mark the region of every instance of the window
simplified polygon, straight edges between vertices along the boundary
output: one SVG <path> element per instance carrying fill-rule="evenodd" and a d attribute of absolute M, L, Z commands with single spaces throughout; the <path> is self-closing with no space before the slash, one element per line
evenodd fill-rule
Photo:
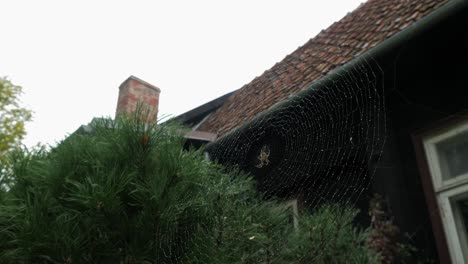
<path fill-rule="evenodd" d="M 423 138 L 423 143 L 435 192 L 441 213 L 443 226 L 447 239 L 450 254 L 454 263 L 468 263 L 468 122 L 462 123 L 431 134 Z"/>

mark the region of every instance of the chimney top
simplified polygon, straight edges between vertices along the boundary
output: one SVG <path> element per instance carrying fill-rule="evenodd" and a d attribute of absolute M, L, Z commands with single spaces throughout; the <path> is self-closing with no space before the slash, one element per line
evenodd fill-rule
<path fill-rule="evenodd" d="M 155 90 L 160 93 L 161 92 L 160 88 L 157 87 L 133 75 L 130 75 L 119 87 L 119 91 L 124 85 L 124 84 L 131 80 L 133 80 L 138 82 L 144 85 L 149 88 L 151 88 Z"/>
<path fill-rule="evenodd" d="M 157 87 L 134 76 L 130 75 L 119 87 L 119 98 L 118 98 L 116 114 L 123 113 L 131 113 L 135 111 L 138 103 L 141 103 L 150 110 L 148 122 L 156 122 L 158 110 L 160 89 Z"/>

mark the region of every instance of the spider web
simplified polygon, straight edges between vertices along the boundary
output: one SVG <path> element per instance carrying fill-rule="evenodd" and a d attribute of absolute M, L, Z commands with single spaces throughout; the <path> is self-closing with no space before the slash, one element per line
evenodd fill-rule
<path fill-rule="evenodd" d="M 270 196 L 292 199 L 300 198 L 305 206 L 312 209 L 325 203 L 356 204 L 362 194 L 368 191 L 375 172 L 369 165 L 369 161 L 379 161 L 385 140 L 385 108 L 383 92 L 383 73 L 378 64 L 372 59 L 368 59 L 351 69 L 336 72 L 332 78 L 326 78 L 302 92 L 289 98 L 267 113 L 263 113 L 252 121 L 228 134 L 206 148 L 211 158 L 227 166 L 234 166 L 251 173 L 256 178 L 258 190 Z"/>

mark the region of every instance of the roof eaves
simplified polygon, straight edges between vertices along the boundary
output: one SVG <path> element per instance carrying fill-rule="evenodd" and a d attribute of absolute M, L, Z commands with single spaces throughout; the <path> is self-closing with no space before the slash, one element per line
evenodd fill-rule
<path fill-rule="evenodd" d="M 186 122 L 199 115 L 204 114 L 217 109 L 218 108 L 234 93 L 238 90 L 234 91 L 230 92 L 219 97 L 200 106 L 199 106 L 176 117 L 174 119 L 179 121 L 183 123 Z"/>
<path fill-rule="evenodd" d="M 188 131 L 190 132 L 186 133 L 184 137 L 187 139 L 192 139 L 204 141 L 208 142 L 212 142 L 216 140 L 217 136 L 216 134 L 207 132 L 199 131 Z"/>

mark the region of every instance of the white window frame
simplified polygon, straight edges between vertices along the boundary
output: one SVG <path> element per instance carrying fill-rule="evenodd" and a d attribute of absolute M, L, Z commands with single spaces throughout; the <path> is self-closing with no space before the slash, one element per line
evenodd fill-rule
<path fill-rule="evenodd" d="M 439 161 L 436 144 L 440 142 L 455 136 L 461 133 L 468 132 L 468 120 L 453 126 L 448 127 L 430 134 L 423 138 L 423 143 L 431 177 L 441 214 L 443 227 L 447 240 L 449 251 L 452 259 L 454 263 L 465 263 L 468 258 L 468 252 L 464 252 L 463 248 L 468 248 L 468 242 L 465 236 L 459 234 L 465 234 L 461 213 L 455 203 L 461 199 L 468 197 L 468 172 L 447 180 L 443 180 L 441 167 Z"/>

